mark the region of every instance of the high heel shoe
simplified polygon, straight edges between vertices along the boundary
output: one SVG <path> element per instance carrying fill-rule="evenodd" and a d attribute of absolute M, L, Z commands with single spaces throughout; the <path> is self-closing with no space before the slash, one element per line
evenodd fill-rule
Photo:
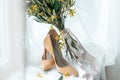
<path fill-rule="evenodd" d="M 46 71 L 47 70 L 51 69 L 54 65 L 55 63 L 52 57 L 49 52 L 44 49 L 44 52 L 42 57 L 41 66 L 42 70 Z"/>
<path fill-rule="evenodd" d="M 51 34 L 47 35 L 44 41 L 44 46 L 45 50 L 49 52 L 52 56 L 54 60 L 56 67 L 57 71 L 63 74 L 67 74 L 66 73 L 69 75 L 79 76 L 78 72 L 64 59 L 61 53 L 60 47 L 59 46 L 53 35 L 49 35 Z"/>
<path fill-rule="evenodd" d="M 44 51 L 41 62 L 41 66 L 42 70 L 47 70 L 51 69 L 54 65 L 55 63 L 50 53 L 44 49 Z M 50 32 L 49 30 L 48 34 L 53 35 L 54 38 L 59 35 L 57 33 L 54 29 L 50 29 Z"/>

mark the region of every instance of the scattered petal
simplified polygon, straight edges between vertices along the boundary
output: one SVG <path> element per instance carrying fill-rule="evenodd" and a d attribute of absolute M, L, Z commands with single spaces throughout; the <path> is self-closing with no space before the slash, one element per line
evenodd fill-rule
<path fill-rule="evenodd" d="M 42 74 L 38 73 L 36 76 L 40 78 L 43 78 Z"/>
<path fill-rule="evenodd" d="M 70 76 L 68 72 L 63 74 L 65 78 L 69 76 Z"/>

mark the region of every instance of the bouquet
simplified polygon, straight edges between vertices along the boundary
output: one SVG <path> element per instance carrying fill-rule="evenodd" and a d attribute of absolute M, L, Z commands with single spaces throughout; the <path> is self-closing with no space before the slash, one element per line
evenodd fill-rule
<path fill-rule="evenodd" d="M 75 1 L 73 0 L 27 0 L 27 7 L 26 12 L 27 10 L 27 15 L 32 16 L 34 20 L 40 23 L 42 23 L 51 24 L 51 25 L 56 27 L 59 30 L 60 34 L 56 39 L 60 45 L 61 48 L 65 48 L 66 53 L 66 57 L 68 57 L 71 61 L 71 59 L 76 61 L 77 63 L 81 63 L 83 62 L 85 58 L 86 56 L 86 59 L 86 60 L 91 61 L 95 60 L 94 59 L 94 57 L 93 57 L 89 55 L 88 55 L 86 50 L 82 45 L 75 35 L 72 33 L 70 29 L 66 28 L 65 27 L 65 21 L 67 17 L 68 16 L 69 16 L 73 17 L 75 14 L 75 9 L 73 9 L 74 4 L 75 6 Z M 86 55 L 87 54 L 88 58 Z M 92 65 L 92 62 L 91 63 Z"/>

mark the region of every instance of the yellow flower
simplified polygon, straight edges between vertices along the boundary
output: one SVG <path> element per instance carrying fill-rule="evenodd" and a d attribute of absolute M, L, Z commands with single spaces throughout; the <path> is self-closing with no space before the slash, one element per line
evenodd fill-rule
<path fill-rule="evenodd" d="M 31 8 L 33 11 L 37 10 L 37 5 L 32 5 Z"/>
<path fill-rule="evenodd" d="M 61 39 L 59 38 L 61 37 L 57 36 L 54 38 L 58 41 Z"/>
<path fill-rule="evenodd" d="M 30 8 L 28 12 L 31 16 L 32 14 L 32 10 Z"/>
<path fill-rule="evenodd" d="M 42 74 L 38 73 L 36 76 L 40 78 L 43 78 Z"/>
<path fill-rule="evenodd" d="M 68 72 L 63 74 L 65 76 L 63 77 L 67 77 L 70 76 Z"/>
<path fill-rule="evenodd" d="M 51 17 L 52 21 L 56 18 L 55 17 L 53 14 Z"/>
<path fill-rule="evenodd" d="M 63 39 L 61 35 L 60 35 L 55 37 L 56 41 L 58 41 L 59 45 L 59 46 L 62 50 L 64 47 L 64 43 L 65 45 L 64 37 Z"/>
<path fill-rule="evenodd" d="M 74 10 L 70 9 L 69 12 L 69 14 L 72 18 L 74 16 L 75 12 Z"/>
<path fill-rule="evenodd" d="M 59 43 L 61 49 L 63 49 L 65 44 L 65 42 L 63 40 L 61 43 L 60 41 L 60 45 Z"/>

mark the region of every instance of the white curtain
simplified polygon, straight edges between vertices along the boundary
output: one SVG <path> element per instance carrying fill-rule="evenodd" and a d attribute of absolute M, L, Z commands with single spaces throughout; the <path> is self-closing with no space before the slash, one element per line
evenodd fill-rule
<path fill-rule="evenodd" d="M 76 10 L 76 14 L 73 18 L 69 17 L 67 18 L 66 22 L 65 27 L 70 28 L 74 34 L 75 34 L 86 49 L 88 52 L 96 58 L 96 60 L 99 72 L 100 72 L 98 76 L 95 80 L 105 80 L 104 69 L 105 66 L 109 66 L 114 64 L 115 59 L 118 53 L 119 45 L 117 44 L 120 44 L 119 40 L 119 36 L 120 32 L 119 33 L 120 27 L 120 18 L 119 13 L 120 15 L 120 5 L 119 7 L 120 1 L 118 0 L 76 0 L 76 4 L 75 8 Z M 34 21 L 30 18 L 27 18 L 27 29 L 26 36 L 27 50 L 28 52 L 27 57 L 28 63 L 38 66 L 40 62 L 41 57 L 43 52 L 43 42 L 44 38 L 49 30 L 50 25 L 41 23 L 38 23 Z M 101 77 L 103 78 L 100 78 Z"/>

